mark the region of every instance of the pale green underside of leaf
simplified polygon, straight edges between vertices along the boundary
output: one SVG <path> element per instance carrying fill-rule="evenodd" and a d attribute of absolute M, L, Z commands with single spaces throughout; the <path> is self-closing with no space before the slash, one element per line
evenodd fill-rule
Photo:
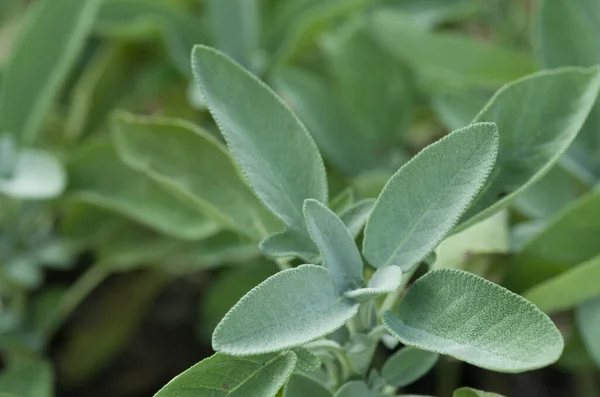
<path fill-rule="evenodd" d="M 113 131 L 117 148 L 128 165 L 144 174 L 166 190 L 176 195 L 185 197 L 200 211 L 205 213 L 219 223 L 249 237 L 254 240 L 259 240 L 266 234 L 281 228 L 281 224 L 258 200 L 246 184 L 225 147 L 206 132 L 190 123 L 180 120 L 138 117 L 122 114 L 113 122 Z"/>
<path fill-rule="evenodd" d="M 0 376 L 0 393 L 5 393 L 19 397 L 52 397 L 54 394 L 54 378 L 52 366 L 49 363 L 41 361 L 34 361 L 34 362 L 18 364 L 14 367 L 3 370 Z"/>
<path fill-rule="evenodd" d="M 261 251 L 266 255 L 272 258 L 276 258 L 297 257 L 309 263 L 316 263 L 320 260 L 318 250 L 313 241 L 306 235 L 291 229 L 287 229 L 282 232 L 270 235 L 261 241 L 259 246 Z"/>
<path fill-rule="evenodd" d="M 526 188 L 543 176 L 565 151 L 579 131 L 597 98 L 600 87 L 600 68 L 565 68 L 537 73 L 508 84 L 499 90 L 473 122 L 495 122 L 498 128 L 500 140 L 498 158 L 496 164 L 478 199 L 462 218 L 461 228 L 485 218 L 504 207 Z M 538 105 L 544 103 L 543 108 Z"/>
<path fill-rule="evenodd" d="M 116 212 L 161 233 L 188 240 L 198 240 L 216 233 L 218 226 L 195 208 L 169 194 L 160 186 L 143 174 L 129 169 L 122 163 L 109 140 L 102 138 L 90 141 L 73 155 L 68 164 L 69 180 L 69 193 L 73 199 L 81 201 Z"/>
<path fill-rule="evenodd" d="M 600 367 L 600 338 L 597 337 L 600 335 L 600 296 L 584 303 L 577 308 L 576 313 L 576 319 L 578 328 L 588 353 L 599 369 Z"/>
<path fill-rule="evenodd" d="M 417 71 L 440 85 L 453 87 L 470 86 L 496 87 L 535 71 L 534 63 L 527 55 L 497 47 L 490 44 L 482 43 L 473 38 L 453 34 L 428 32 L 416 29 L 414 25 L 408 21 L 404 15 L 386 10 L 373 13 L 372 30 L 378 40 L 392 55 L 416 68 Z"/>
<path fill-rule="evenodd" d="M 600 230 L 597 225 L 600 218 L 600 193 L 591 193 L 572 203 L 547 223 L 543 229 L 527 242 L 517 256 L 507 276 L 506 285 L 512 290 L 520 292 L 535 285 L 540 282 L 557 275 L 599 254 L 598 241 L 600 237 Z"/>
<path fill-rule="evenodd" d="M 503 397 L 502 395 L 490 392 L 486 392 L 466 387 L 465 387 L 458 389 L 453 393 L 453 397 Z"/>
<path fill-rule="evenodd" d="M 478 276 L 458 270 L 445 269 L 430 272 L 416 281 L 400 304 L 398 318 L 388 311 L 384 316 L 383 322 L 387 329 L 404 344 L 450 356 L 480 367 L 501 372 L 521 372 L 543 367 L 554 363 L 560 356 L 564 345 L 562 336 L 550 319 L 532 304 L 521 297 Z"/>
<path fill-rule="evenodd" d="M 315 200 L 307 199 L 304 204 L 304 214 L 308 232 L 319 249 L 324 266 L 329 270 L 336 290 L 339 296 L 350 290 L 362 287 L 364 283 L 363 276 L 363 261 L 353 238 L 341 219 L 324 205 Z"/>
<path fill-rule="evenodd" d="M 229 355 L 242 356 L 273 352 L 295 347 L 329 334 L 342 326 L 357 313 L 358 305 L 339 297 L 334 288 L 330 272 L 324 267 L 312 265 L 302 265 L 296 268 L 285 270 L 271 277 L 246 294 L 227 314 L 214 331 L 212 345 L 215 350 Z"/>
<path fill-rule="evenodd" d="M 332 393 L 324 386 L 313 378 L 297 373 L 296 373 L 291 376 L 284 389 L 283 397 L 332 397 Z"/>
<path fill-rule="evenodd" d="M 208 47 L 196 46 L 193 51 L 193 68 L 196 81 L 206 98 L 209 108 L 219 127 L 234 157 L 257 195 L 273 213 L 283 220 L 288 227 L 301 231 L 305 229 L 302 208 L 305 199 L 312 198 L 322 202 L 328 202 L 327 182 L 324 165 L 316 145 L 306 129 L 287 106 L 264 84 L 222 53 Z"/>
<path fill-rule="evenodd" d="M 402 279 L 402 271 L 400 267 L 392 265 L 378 268 L 369 281 L 367 286 L 364 288 L 360 288 L 344 292 L 345 297 L 353 299 L 359 302 L 367 301 L 383 295 L 392 293 L 400 287 Z"/>
<path fill-rule="evenodd" d="M 524 293 L 523 296 L 537 306 L 543 311 L 548 314 L 573 308 L 582 302 L 600 295 L 600 255 L 567 271 L 553 278 L 547 280 L 535 286 Z"/>
<path fill-rule="evenodd" d="M 28 144 L 32 143 L 43 124 L 45 117 L 67 76 L 86 40 L 101 2 L 97 0 L 76 1 L 70 0 L 43 0 L 34 5 L 29 13 L 27 22 L 18 41 L 13 50 L 5 72 L 0 100 L 0 128 L 14 134 L 18 141 Z"/>
<path fill-rule="evenodd" d="M 439 354 L 423 350 L 408 346 L 403 348 L 393 355 L 387 360 L 382 368 L 381 373 L 382 377 L 391 385 L 398 387 L 403 387 L 414 382 L 422 377 L 434 367 L 439 357 Z"/>
<path fill-rule="evenodd" d="M 427 147 L 399 170 L 388 182 L 379 196 L 366 225 L 363 247 L 363 253 L 372 266 L 377 267 L 392 265 L 400 266 L 403 271 L 408 271 L 436 247 L 453 227 L 482 187 L 494 164 L 498 146 L 498 132 L 495 125 L 491 123 L 477 124 L 455 131 L 439 141 Z"/>
<path fill-rule="evenodd" d="M 200 362 L 176 377 L 155 394 L 155 397 L 246 397 L 255 396 L 274 397 L 293 371 L 296 361 L 296 355 L 292 352 L 271 354 L 249 357 L 231 357 L 218 353 Z"/>

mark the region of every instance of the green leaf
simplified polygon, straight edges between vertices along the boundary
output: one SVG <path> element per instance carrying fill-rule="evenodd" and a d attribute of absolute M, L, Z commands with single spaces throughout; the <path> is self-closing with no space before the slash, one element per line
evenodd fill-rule
<path fill-rule="evenodd" d="M 244 397 L 249 396 L 274 397 L 293 371 L 296 361 L 294 352 L 281 353 L 250 357 L 231 357 L 218 353 L 200 362 L 174 378 L 157 393 L 154 397 Z"/>
<path fill-rule="evenodd" d="M 334 395 L 334 397 L 385 397 L 385 395 L 373 392 L 368 388 L 367 384 L 362 381 L 349 381 L 340 387 L 340 388 Z"/>
<path fill-rule="evenodd" d="M 432 98 L 432 106 L 440 119 L 446 127 L 452 130 L 462 128 L 470 124 L 477 114 L 486 104 L 492 95 L 488 90 L 465 89 L 463 90 L 453 90 L 434 94 Z"/>
<path fill-rule="evenodd" d="M 463 217 L 463 227 L 489 216 L 505 206 L 530 185 L 541 178 L 559 158 L 573 140 L 580 129 L 597 97 L 600 86 L 600 68 L 594 67 L 589 69 L 569 68 L 540 72 L 509 84 L 498 91 L 476 118 L 474 122 L 493 122 L 497 124 L 500 135 L 500 145 L 498 159 L 490 177 L 483 189 L 483 193 Z M 534 113 L 523 109 L 538 109 Z M 539 103 L 544 103 L 544 107 L 538 107 Z"/>
<path fill-rule="evenodd" d="M 355 238 L 359 235 L 372 211 L 376 201 L 375 199 L 364 199 L 354 204 L 339 214 L 340 218 L 344 223 L 348 229 L 351 235 Z"/>
<path fill-rule="evenodd" d="M 600 295 L 600 259 L 600 255 L 590 260 L 574 267 L 574 268 L 541 283 L 526 291 L 523 295 L 525 298 L 535 304 L 541 310 L 548 314 L 572 308 L 587 300 Z"/>
<path fill-rule="evenodd" d="M 276 89 L 295 111 L 310 131 L 326 159 L 345 175 L 353 176 L 363 172 L 376 169 L 383 164 L 380 145 L 374 136 L 363 133 L 356 124 L 352 122 L 350 113 L 343 105 L 325 79 L 305 70 L 292 68 L 279 73 L 276 77 L 274 83 Z"/>
<path fill-rule="evenodd" d="M 314 243 L 309 237 L 304 234 L 292 229 L 286 229 L 285 231 L 273 234 L 261 241 L 260 246 L 260 250 L 268 256 L 272 258 L 298 257 L 309 263 L 314 263 L 318 262 L 319 258 L 318 250 Z"/>
<path fill-rule="evenodd" d="M 300 231 L 305 230 L 302 208 L 305 199 L 312 198 L 322 202 L 328 202 L 327 184 L 324 166 L 316 145 L 304 127 L 289 109 L 268 87 L 223 54 L 213 49 L 202 46 L 196 46 L 193 51 L 193 67 L 196 80 L 206 98 L 210 110 L 226 140 L 234 157 L 244 172 L 255 192 L 265 205 L 289 227 Z"/>
<path fill-rule="evenodd" d="M 315 200 L 307 199 L 304 204 L 304 213 L 308 231 L 320 251 L 324 266 L 329 270 L 337 293 L 341 296 L 344 292 L 362 287 L 364 283 L 363 276 L 363 262 L 355 242 L 341 219 L 324 205 Z"/>
<path fill-rule="evenodd" d="M 434 367 L 439 357 L 438 354 L 415 348 L 409 346 L 401 349 L 387 360 L 382 368 L 381 374 L 389 384 L 398 387 L 404 387 L 414 382 L 422 377 Z"/>
<path fill-rule="evenodd" d="M 486 392 L 466 387 L 465 387 L 458 389 L 453 393 L 453 397 L 503 397 L 502 395 L 490 392 Z"/>
<path fill-rule="evenodd" d="M 254 240 L 258 240 L 269 231 L 277 230 L 281 224 L 264 207 L 249 189 L 224 146 L 206 132 L 190 123 L 180 120 L 140 117 L 122 114 L 113 123 L 113 131 L 117 147 L 126 164 L 146 175 L 167 191 L 188 201 L 221 225 L 245 235 Z"/>
<path fill-rule="evenodd" d="M 428 29 L 445 22 L 456 22 L 466 18 L 475 14 L 485 6 L 477 0 L 407 0 L 399 2 L 394 0 L 386 2 L 386 6 L 393 7 L 409 17 L 415 24 L 424 29 Z"/>
<path fill-rule="evenodd" d="M 242 356 L 278 351 L 298 346 L 326 335 L 336 330 L 357 313 L 358 305 L 338 297 L 333 285 L 332 278 L 328 270 L 320 266 L 310 265 L 303 265 L 296 268 L 285 270 L 271 277 L 245 295 L 227 314 L 214 331 L 212 345 L 215 350 L 229 355 Z"/>
<path fill-rule="evenodd" d="M 502 211 L 462 231 L 447 238 L 436 248 L 437 257 L 433 269 L 452 268 L 464 268 L 472 255 L 477 254 L 505 254 L 509 252 L 510 248 L 508 220 L 508 211 Z"/>
<path fill-rule="evenodd" d="M 600 333 L 600 297 L 598 297 L 581 304 L 576 311 L 576 319 L 578 328 L 588 352 L 591 357 L 600 369 L 600 340 L 598 336 Z"/>
<path fill-rule="evenodd" d="M 258 1 L 254 0 L 211 0 L 207 2 L 207 11 L 216 45 L 216 47 L 248 69 L 253 70 L 257 69 L 256 58 L 260 40 L 260 6 Z"/>
<path fill-rule="evenodd" d="M 372 22 L 372 29 L 377 40 L 393 55 L 412 66 L 420 73 L 443 86 L 459 87 L 468 86 L 496 87 L 535 71 L 534 63 L 527 55 L 501 48 L 488 43 L 483 43 L 471 37 L 445 33 L 434 33 L 419 30 L 400 13 L 383 10 L 373 13 Z"/>
<path fill-rule="evenodd" d="M 498 131 L 493 123 L 480 123 L 455 131 L 446 137 L 426 148 L 405 165 L 390 179 L 381 193 L 367 222 L 363 246 L 363 252 L 369 263 L 375 267 L 394 265 L 400 266 L 404 272 L 408 271 L 434 249 L 454 226 L 483 185 L 493 167 L 497 152 L 498 142 Z"/>
<path fill-rule="evenodd" d="M 383 321 L 389 332 L 404 344 L 450 356 L 480 367 L 501 372 L 520 372 L 540 368 L 554 363 L 562 352 L 564 343 L 560 332 L 546 315 L 525 299 L 501 287 L 473 274 L 458 270 L 443 269 L 430 272 L 416 281 L 400 304 L 398 318 L 390 312 L 385 313 Z"/>
<path fill-rule="evenodd" d="M 402 271 L 400 267 L 392 265 L 382 267 L 376 270 L 365 288 L 360 288 L 344 292 L 344 296 L 348 298 L 354 299 L 360 302 L 376 298 L 382 295 L 389 294 L 395 291 L 400 287 L 402 278 Z"/>
<path fill-rule="evenodd" d="M 590 259 L 600 253 L 597 242 L 600 235 L 597 219 L 600 219 L 600 193 L 591 193 L 572 203 L 547 223 L 544 228 L 533 237 L 527 241 L 514 260 L 514 264 L 510 267 L 505 283 L 508 288 L 517 292 L 521 292 L 545 280 L 568 270 L 572 267 Z"/>
<path fill-rule="evenodd" d="M 48 362 L 40 361 L 34 361 L 16 365 L 3 370 L 0 374 L 0 392 L 21 397 L 52 397 L 54 394 L 54 377 L 52 367 Z"/>
<path fill-rule="evenodd" d="M 36 3 L 29 13 L 26 24 L 18 41 L 11 52 L 11 56 L 6 69 L 6 77 L 3 82 L 0 100 L 0 128 L 19 136 L 19 141 L 29 144 L 33 142 L 44 122 L 45 118 L 85 43 L 100 4 L 100 0 L 77 1 L 69 0 L 44 0 Z"/>
<path fill-rule="evenodd" d="M 312 378 L 301 374 L 295 373 L 290 378 L 284 389 L 283 397 L 332 397 L 332 393 L 320 383 Z"/>
<path fill-rule="evenodd" d="M 162 42 L 172 63 L 177 67 L 182 74 L 189 75 L 190 51 L 194 45 L 206 42 L 206 36 L 199 21 L 187 10 L 181 9 L 173 2 L 168 2 L 152 0 L 104 0 L 99 12 L 95 29 L 100 35 L 110 38 L 138 41 L 147 41 L 157 36 Z"/>
<path fill-rule="evenodd" d="M 16 162 L 12 171 L 12 175 L 6 179 L 0 178 L 0 193 L 10 197 L 21 199 L 50 199 L 61 195 L 65 188 L 67 182 L 64 168 L 57 158 L 45 151 L 37 149 L 23 149 L 17 155 Z"/>
<path fill-rule="evenodd" d="M 164 234 L 187 240 L 198 240 L 213 234 L 218 230 L 216 225 L 190 204 L 173 197 L 160 186 L 140 172 L 129 169 L 122 164 L 109 140 L 102 138 L 90 141 L 73 155 L 68 164 L 70 193 L 73 198 L 103 208 L 111 210 Z"/>
<path fill-rule="evenodd" d="M 321 368 L 322 363 L 319 357 L 308 349 L 300 346 L 293 349 L 293 350 L 297 357 L 297 361 L 296 366 L 297 369 L 306 373 L 313 373 Z"/>

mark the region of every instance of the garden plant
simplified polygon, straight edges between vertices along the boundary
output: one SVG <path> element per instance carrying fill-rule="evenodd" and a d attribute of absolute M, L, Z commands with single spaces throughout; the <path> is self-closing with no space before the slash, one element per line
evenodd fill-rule
<path fill-rule="evenodd" d="M 562 396 L 600 397 L 600 104 L 600 3 L 596 0 L 479 1 L 475 0 L 3 0 L 0 13 L 0 397 L 103 396 L 207 397 Z"/>

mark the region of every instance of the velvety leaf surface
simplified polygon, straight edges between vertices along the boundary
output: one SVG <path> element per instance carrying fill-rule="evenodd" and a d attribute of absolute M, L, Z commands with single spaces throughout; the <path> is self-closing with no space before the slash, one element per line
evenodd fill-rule
<path fill-rule="evenodd" d="M 379 297 L 379 296 L 391 293 L 397 290 L 400 286 L 402 278 L 402 271 L 400 267 L 392 265 L 378 268 L 369 281 L 366 287 L 347 291 L 343 294 L 348 298 L 354 299 L 360 302 Z"/>
<path fill-rule="evenodd" d="M 305 199 L 312 198 L 322 202 L 328 202 L 327 184 L 324 166 L 316 145 L 305 128 L 287 106 L 264 84 L 222 53 L 204 46 L 195 46 L 193 53 L 193 67 L 196 80 L 205 96 L 210 109 L 234 157 L 244 172 L 255 192 L 270 210 L 292 228 L 304 231 L 304 220 L 302 208 Z"/>
<path fill-rule="evenodd" d="M 340 218 L 344 223 L 350 232 L 354 239 L 359 235 L 372 211 L 376 201 L 375 199 L 365 199 L 360 201 L 359 201 L 340 213 Z"/>
<path fill-rule="evenodd" d="M 495 161 L 498 145 L 498 131 L 493 123 L 480 123 L 455 131 L 439 141 L 426 148 L 400 169 L 387 183 L 380 195 L 367 222 L 362 252 L 373 267 L 392 265 L 400 266 L 404 272 L 409 270 L 428 254 L 446 235 L 453 227 L 483 185 Z"/>
<path fill-rule="evenodd" d="M 212 345 L 215 350 L 227 354 L 239 356 L 267 353 L 297 346 L 326 335 L 336 330 L 357 313 L 358 305 L 344 299 L 340 299 L 334 288 L 330 272 L 324 267 L 312 265 L 302 265 L 296 268 L 285 270 L 271 277 L 245 295 L 228 313 L 214 331 Z"/>
<path fill-rule="evenodd" d="M 143 173 L 169 191 L 178 196 L 184 197 L 216 221 L 257 241 L 269 231 L 274 231 L 281 227 L 279 222 L 270 214 L 253 194 L 243 179 L 226 149 L 220 142 L 206 132 L 190 123 L 180 120 L 138 117 L 123 114 L 113 122 L 113 130 L 117 147 L 127 164 Z"/>
<path fill-rule="evenodd" d="M 89 142 L 72 155 L 68 165 L 69 177 L 69 192 L 74 198 L 118 213 L 162 233 L 184 239 L 200 239 L 215 233 L 218 227 L 194 207 L 169 194 L 160 186 L 143 174 L 127 168 L 118 157 L 110 141 L 100 138 Z"/>
<path fill-rule="evenodd" d="M 319 261 L 319 253 L 317 248 L 309 236 L 292 229 L 286 229 L 285 231 L 273 234 L 261 241 L 260 246 L 260 250 L 268 256 L 272 258 L 298 257 L 309 263 L 315 263 Z"/>
<path fill-rule="evenodd" d="M 544 228 L 526 243 L 516 257 L 514 263 L 511 267 L 507 276 L 506 285 L 512 290 L 520 292 L 531 287 L 540 282 L 557 275 L 571 268 L 600 254 L 600 248 L 598 244 L 600 233 L 597 220 L 600 219 L 600 193 L 591 193 L 572 203 L 547 223 Z"/>
<path fill-rule="evenodd" d="M 200 362 L 177 376 L 154 395 L 157 397 L 274 397 L 293 371 L 296 360 L 295 354 L 291 352 L 248 357 L 232 357 L 218 353 Z"/>
<path fill-rule="evenodd" d="M 12 51 L 6 70 L 7 77 L 3 82 L 0 100 L 0 128 L 18 136 L 20 141 L 29 144 L 33 141 L 44 121 L 47 113 L 65 81 L 83 46 L 91 29 L 101 0 L 76 1 L 68 0 L 43 0 L 34 4 L 27 18 L 26 24 L 17 43 Z"/>
<path fill-rule="evenodd" d="M 283 397 L 332 397 L 332 393 L 320 383 L 312 378 L 298 373 L 296 373 L 291 376 L 284 389 Z"/>
<path fill-rule="evenodd" d="M 388 311 L 384 316 L 384 324 L 390 333 L 407 345 L 452 356 L 458 359 L 480 367 L 501 372 L 521 372 L 547 366 L 556 361 L 562 352 L 564 343 L 560 333 L 550 319 L 532 304 L 516 294 L 473 274 L 458 270 L 445 269 L 430 272 L 416 281 L 400 304 L 398 318 Z"/>
<path fill-rule="evenodd" d="M 434 367 L 439 357 L 439 354 L 423 350 L 408 346 L 401 349 L 387 360 L 381 370 L 381 374 L 386 380 L 390 384 L 397 387 L 403 387 L 414 382 L 422 377 Z"/>
<path fill-rule="evenodd" d="M 480 42 L 471 37 L 444 33 L 436 33 L 423 31 L 415 28 L 414 24 L 408 22 L 402 14 L 382 10 L 373 14 L 372 29 L 377 39 L 391 54 L 415 67 L 418 72 L 423 74 L 435 81 L 447 86 L 465 86 L 474 85 L 488 87 L 496 87 L 535 71 L 534 63 L 527 55 L 497 47 L 493 45 Z"/>
<path fill-rule="evenodd" d="M 600 338 L 597 337 L 600 335 L 600 296 L 584 303 L 577 308 L 576 313 L 576 319 L 579 331 L 589 354 L 596 364 L 599 369 L 600 367 Z"/>
<path fill-rule="evenodd" d="M 336 290 L 340 296 L 347 291 L 362 287 L 364 282 L 363 277 L 363 262 L 355 242 L 343 222 L 330 210 L 317 200 L 305 200 L 304 211 L 308 231 L 320 251 L 324 266 L 329 270 Z"/>
<path fill-rule="evenodd" d="M 306 373 L 312 373 L 320 369 L 322 363 L 319 357 L 308 349 L 300 346 L 293 349 L 293 350 L 297 357 L 297 361 L 296 366 L 297 369 Z"/>
<path fill-rule="evenodd" d="M 489 179 L 483 189 L 483 193 L 463 217 L 463 222 L 471 223 L 484 218 L 506 205 L 529 185 L 541 178 L 560 157 L 576 136 L 596 100 L 600 86 L 600 67 L 586 68 L 567 68 L 540 72 L 511 83 L 499 90 L 476 118 L 474 122 L 495 122 L 498 128 L 500 139 L 498 159 Z M 538 105 L 544 103 L 543 108 Z"/>
<path fill-rule="evenodd" d="M 40 361 L 24 363 L 3 370 L 0 376 L 0 392 L 19 397 L 52 397 L 54 394 L 54 377 L 52 367 L 49 363 Z"/>
<path fill-rule="evenodd" d="M 557 276 L 543 282 L 526 291 L 523 296 L 537 306 L 544 312 L 549 314 L 555 312 L 572 308 L 587 300 L 600 295 L 600 257 L 596 257 L 577 266 Z"/>
<path fill-rule="evenodd" d="M 458 389 L 453 393 L 453 397 L 504 397 L 500 395 L 495 393 L 482 391 L 466 387 L 465 387 Z"/>

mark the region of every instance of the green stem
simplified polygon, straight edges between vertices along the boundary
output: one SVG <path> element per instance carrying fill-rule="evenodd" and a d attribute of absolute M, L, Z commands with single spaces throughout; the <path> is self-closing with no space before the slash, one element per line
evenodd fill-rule
<path fill-rule="evenodd" d="M 97 264 L 95 264 L 86 271 L 65 293 L 61 299 L 54 320 L 49 326 L 46 333 L 48 337 L 51 337 L 66 320 L 70 317 L 73 312 L 82 302 L 109 274 L 107 270 Z"/>
<path fill-rule="evenodd" d="M 451 397 L 456 389 L 460 387 L 461 368 L 460 363 L 450 358 L 442 357 L 439 361 L 437 369 L 437 376 L 438 380 L 437 385 L 437 395 L 440 397 Z"/>
<path fill-rule="evenodd" d="M 385 312 L 393 309 L 397 304 L 401 298 L 404 291 L 406 287 L 412 278 L 418 267 L 416 265 L 413 269 L 407 272 L 402 275 L 402 280 L 401 284 L 397 290 L 391 294 L 387 296 L 379 310 L 379 316 L 381 317 Z"/>

